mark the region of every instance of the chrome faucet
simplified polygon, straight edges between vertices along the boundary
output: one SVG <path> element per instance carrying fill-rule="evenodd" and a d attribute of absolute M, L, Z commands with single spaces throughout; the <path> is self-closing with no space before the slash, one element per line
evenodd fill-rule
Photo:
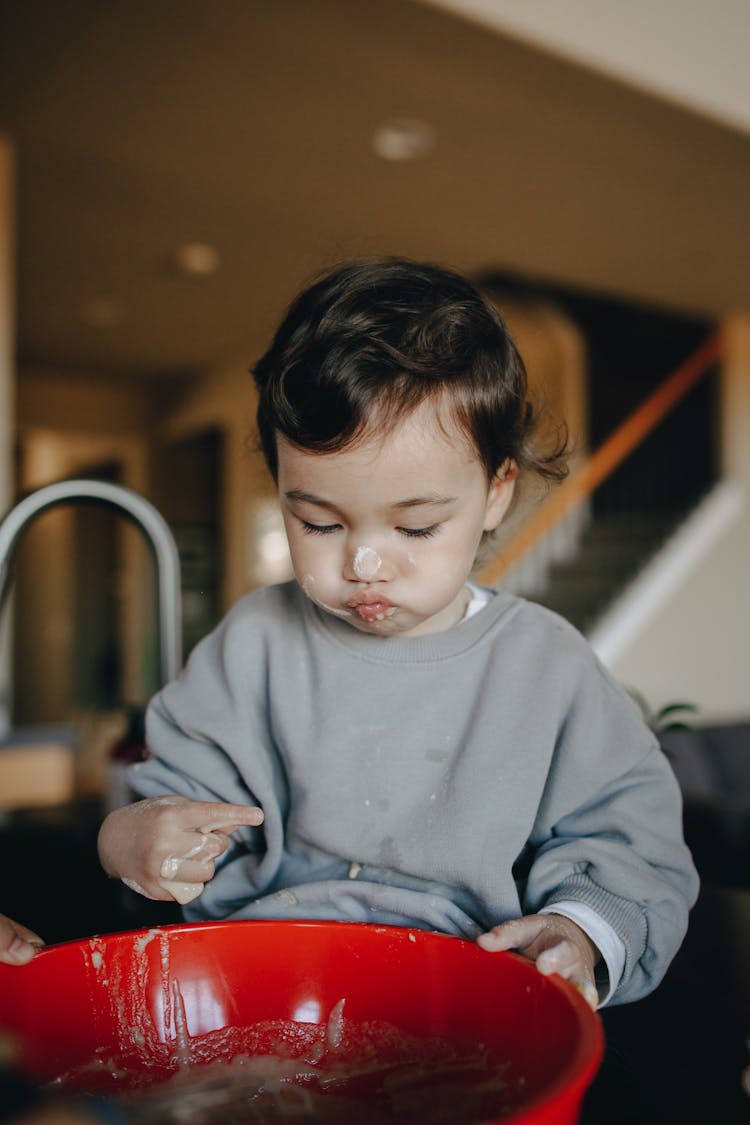
<path fill-rule="evenodd" d="M 29 494 L 7 513 L 0 524 L 0 610 L 9 586 L 10 565 L 16 544 L 25 527 L 39 514 L 48 508 L 65 502 L 96 501 L 123 512 L 138 525 L 153 548 L 158 573 L 160 667 L 162 684 L 174 679 L 179 671 L 182 659 L 181 592 L 179 555 L 173 535 L 165 520 L 152 504 L 136 492 L 126 487 L 94 479 L 72 479 L 53 483 Z M 8 734 L 11 726 L 10 676 L 0 663 L 0 738 Z"/>

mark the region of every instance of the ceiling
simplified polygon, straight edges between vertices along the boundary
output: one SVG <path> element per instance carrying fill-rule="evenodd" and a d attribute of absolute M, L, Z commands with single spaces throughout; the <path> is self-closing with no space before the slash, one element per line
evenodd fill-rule
<path fill-rule="evenodd" d="M 750 133 L 750 69 L 747 65 L 747 45 L 750 34 L 750 8 L 745 0 L 725 0 L 712 4 L 702 0 L 600 0 L 466 0 L 420 0 L 448 10 L 572 60 L 715 119 Z"/>
<path fill-rule="evenodd" d="M 746 247 L 750 244 L 750 138 L 747 134 L 414 0 L 82 0 L 3 0 L 0 42 L 0 130 L 14 141 L 17 157 L 19 357 L 21 366 L 145 377 L 187 375 L 256 354 L 296 287 L 322 266 L 351 255 L 384 252 L 438 260 L 470 272 L 500 270 L 707 315 L 750 305 Z M 371 136 L 380 123 L 407 117 L 427 123 L 435 146 L 411 162 L 384 160 L 373 152 Z M 188 277 L 174 265 L 177 248 L 195 240 L 215 248 L 220 268 L 210 276 Z"/>

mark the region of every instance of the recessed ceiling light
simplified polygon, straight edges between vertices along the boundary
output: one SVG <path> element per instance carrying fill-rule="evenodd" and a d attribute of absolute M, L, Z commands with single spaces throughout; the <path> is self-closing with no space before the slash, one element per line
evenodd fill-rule
<path fill-rule="evenodd" d="M 92 297 L 84 302 L 81 311 L 81 317 L 84 322 L 92 326 L 101 327 L 108 327 L 120 324 L 127 318 L 127 308 L 123 302 L 118 299 L 106 296 Z"/>
<path fill-rule="evenodd" d="M 220 257 L 215 247 L 205 242 L 195 241 L 182 244 L 175 253 L 175 261 L 178 269 L 183 275 L 191 277 L 207 277 L 217 272 L 220 264 Z"/>
<path fill-rule="evenodd" d="M 414 118 L 397 118 L 382 123 L 374 130 L 371 140 L 373 151 L 382 159 L 397 162 L 406 162 L 424 157 L 434 148 L 436 140 L 435 130 L 428 122 Z"/>

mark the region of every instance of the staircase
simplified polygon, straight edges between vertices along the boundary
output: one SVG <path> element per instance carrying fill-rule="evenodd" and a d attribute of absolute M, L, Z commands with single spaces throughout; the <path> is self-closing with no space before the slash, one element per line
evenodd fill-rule
<path fill-rule="evenodd" d="M 718 398 L 718 370 L 723 344 L 717 332 L 687 358 L 527 520 L 477 576 L 486 585 L 499 585 L 557 611 L 585 634 L 590 635 L 599 619 L 692 513 L 717 482 L 719 460 L 715 420 Z"/>
<path fill-rule="evenodd" d="M 676 529 L 688 513 L 681 508 L 635 510 L 598 515 L 582 532 L 575 557 L 564 562 L 552 563 L 548 571 L 545 588 L 532 599 L 559 613 L 585 634 L 589 633 L 596 622 L 616 597 L 636 576 Z"/>

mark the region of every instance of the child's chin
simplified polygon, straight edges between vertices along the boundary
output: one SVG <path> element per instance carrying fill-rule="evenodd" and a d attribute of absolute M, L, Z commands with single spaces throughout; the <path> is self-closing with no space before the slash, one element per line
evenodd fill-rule
<path fill-rule="evenodd" d="M 390 616 L 379 619 L 368 620 L 360 617 L 355 613 L 345 619 L 354 628 L 361 632 L 371 635 L 385 637 L 403 634 L 413 627 L 413 623 L 406 623 L 403 619 L 403 615 Z"/>
<path fill-rule="evenodd" d="M 423 618 L 411 617 L 401 614 L 398 619 L 390 618 L 380 621 L 367 622 L 354 617 L 347 618 L 347 622 L 359 631 L 371 635 L 385 638 L 390 637 L 407 637 L 433 631 Z"/>
<path fill-rule="evenodd" d="M 360 618 L 354 613 L 351 617 L 347 618 L 348 623 L 357 630 L 369 634 L 383 636 L 399 633 L 403 631 L 392 619 L 374 620 L 370 621 Z"/>

